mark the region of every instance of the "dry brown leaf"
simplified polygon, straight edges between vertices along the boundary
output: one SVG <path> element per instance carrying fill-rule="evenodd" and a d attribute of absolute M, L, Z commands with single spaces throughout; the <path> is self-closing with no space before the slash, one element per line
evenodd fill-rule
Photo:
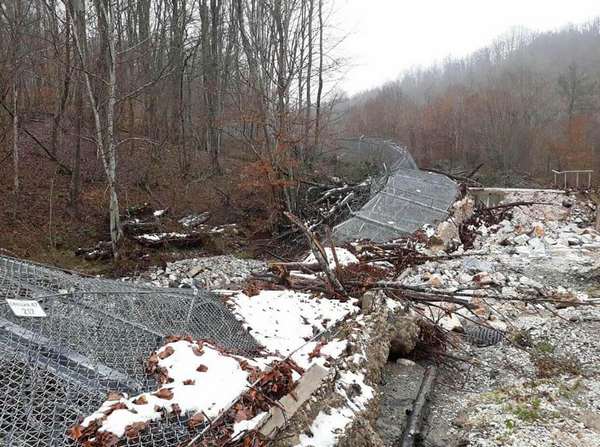
<path fill-rule="evenodd" d="M 248 281 L 244 289 L 242 291 L 246 296 L 251 297 L 260 294 L 261 290 L 259 286 L 256 281 Z"/>
<path fill-rule="evenodd" d="M 165 384 L 174 381 L 169 377 L 168 373 L 168 371 L 166 368 L 162 367 L 157 367 L 154 374 L 156 377 L 157 381 L 161 384 Z"/>
<path fill-rule="evenodd" d="M 87 427 L 83 427 L 79 425 L 79 428 L 75 430 L 73 434 L 79 434 L 81 438 L 86 438 L 95 434 L 98 429 L 101 425 L 102 421 L 106 420 L 106 416 L 103 416 L 98 419 L 94 420 L 89 423 Z"/>
<path fill-rule="evenodd" d="M 146 367 L 146 372 L 149 376 L 155 373 L 159 360 L 159 358 L 156 352 L 153 352 L 148 359 Z"/>
<path fill-rule="evenodd" d="M 190 430 L 192 430 L 203 423 L 205 419 L 203 413 L 199 412 L 195 414 L 188 420 L 188 426 Z"/>
<path fill-rule="evenodd" d="M 321 355 L 321 351 L 322 347 L 327 343 L 323 340 L 321 340 L 315 347 L 312 352 L 308 354 L 309 359 L 312 359 L 320 356 Z"/>
<path fill-rule="evenodd" d="M 128 425 L 125 429 L 125 433 L 126 437 L 130 439 L 138 437 L 140 432 L 144 430 L 146 428 L 147 424 L 146 422 L 135 422 L 135 423 Z"/>
<path fill-rule="evenodd" d="M 167 388 L 161 388 L 161 389 L 157 391 L 154 395 L 162 399 L 168 400 L 172 399 L 174 394 L 172 390 Z"/>
<path fill-rule="evenodd" d="M 171 405 L 172 412 L 178 416 L 180 416 L 182 412 L 181 407 L 176 403 L 175 403 Z"/>
<path fill-rule="evenodd" d="M 158 356 L 160 359 L 164 359 L 172 355 L 174 352 L 175 351 L 173 347 L 171 346 L 167 346 L 164 350 L 159 353 Z"/>
<path fill-rule="evenodd" d="M 204 372 L 208 371 L 208 367 L 206 365 L 202 364 L 200 364 L 196 369 L 196 371 L 200 372 Z"/>
<path fill-rule="evenodd" d="M 105 431 L 101 432 L 97 432 L 96 437 L 96 443 L 98 447 L 114 447 L 118 445 L 119 439 L 117 436 L 112 433 Z"/>
<path fill-rule="evenodd" d="M 195 380 L 191 379 L 186 379 L 188 380 L 184 380 L 183 383 L 185 385 L 193 385 L 195 384 Z"/>
<path fill-rule="evenodd" d="M 143 395 L 139 396 L 139 397 L 132 401 L 134 405 L 144 405 L 148 404 L 147 398 Z"/>
<path fill-rule="evenodd" d="M 108 409 L 105 413 L 106 416 L 108 416 L 114 412 L 114 411 L 122 409 L 127 409 L 127 406 L 122 402 L 117 402 Z"/>
<path fill-rule="evenodd" d="M 68 429 L 67 434 L 70 438 L 76 441 L 83 437 L 84 429 L 80 424 L 76 424 Z"/>

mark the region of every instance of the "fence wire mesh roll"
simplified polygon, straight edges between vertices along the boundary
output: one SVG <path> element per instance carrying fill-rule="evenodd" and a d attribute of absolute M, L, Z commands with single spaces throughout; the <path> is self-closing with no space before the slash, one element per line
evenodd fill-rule
<path fill-rule="evenodd" d="M 379 242 L 391 240 L 410 234 L 427 224 L 435 224 L 447 218 L 449 209 L 458 195 L 458 185 L 448 177 L 443 175 L 419 170 L 409 152 L 395 143 L 386 140 L 372 139 L 360 139 L 356 140 L 344 140 L 343 144 L 347 146 L 352 153 L 360 147 L 364 150 L 372 150 L 386 155 L 387 164 L 381 165 L 385 173 L 373 183 L 372 198 L 359 210 L 352 210 L 351 217 L 334 228 L 334 238 L 339 242 L 361 239 L 368 239 Z"/>
<path fill-rule="evenodd" d="M 155 389 L 158 385 L 145 372 L 145 363 L 149 355 L 164 343 L 164 337 L 175 334 L 207 339 L 231 350 L 243 353 L 256 350 L 258 345 L 216 295 L 200 291 L 194 293 L 178 289 L 158 289 L 138 287 L 117 281 L 81 277 L 35 264 L 0 255 L 0 446 L 52 446 L 75 445 L 66 437 L 67 429 L 84 416 L 94 412 L 106 398 L 108 391 L 120 391 L 131 395 Z M 137 439 L 123 439 L 119 445 L 136 446 L 176 446 L 196 434 L 188 432 L 185 417 L 173 415 L 170 419 L 155 423 Z M 41 304 L 47 316 L 43 318 L 16 317 L 8 306 L 6 299 L 34 299 Z"/>

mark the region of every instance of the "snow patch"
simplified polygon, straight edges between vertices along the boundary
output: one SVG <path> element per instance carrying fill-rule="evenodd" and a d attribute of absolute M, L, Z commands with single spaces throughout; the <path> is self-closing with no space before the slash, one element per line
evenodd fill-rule
<path fill-rule="evenodd" d="M 359 263 L 359 260 L 351 252 L 344 248 L 336 247 L 335 252 L 340 266 L 343 267 L 353 264 Z M 325 250 L 327 258 L 328 263 L 331 268 L 335 268 L 336 266 L 334 257 L 334 253 L 332 249 L 326 246 Z M 313 264 L 317 263 L 315 256 L 311 253 L 301 262 L 304 264 Z"/>
<path fill-rule="evenodd" d="M 350 300 L 343 302 L 313 296 L 309 294 L 296 292 L 288 290 L 278 291 L 263 290 L 258 295 L 251 297 L 241 293 L 231 297 L 229 301 L 237 318 L 246 326 L 252 336 L 271 353 L 280 355 L 284 357 L 303 345 L 314 336 L 328 328 L 332 327 L 344 318 L 357 312 L 356 300 Z"/>

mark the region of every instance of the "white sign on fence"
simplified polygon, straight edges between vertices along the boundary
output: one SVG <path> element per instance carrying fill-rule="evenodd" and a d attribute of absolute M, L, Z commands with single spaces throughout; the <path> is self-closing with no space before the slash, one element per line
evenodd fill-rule
<path fill-rule="evenodd" d="M 8 304 L 15 316 L 24 317 L 45 317 L 47 316 L 44 310 L 41 306 L 37 301 L 30 300 L 26 300 L 6 299 L 7 304 Z"/>

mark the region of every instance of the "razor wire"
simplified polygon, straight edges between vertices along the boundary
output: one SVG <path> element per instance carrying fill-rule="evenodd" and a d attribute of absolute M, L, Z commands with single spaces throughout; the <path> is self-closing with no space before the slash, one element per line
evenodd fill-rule
<path fill-rule="evenodd" d="M 339 242 L 364 239 L 382 242 L 395 239 L 410 234 L 426 225 L 433 225 L 446 219 L 449 214 L 449 209 L 458 195 L 458 185 L 447 176 L 419 170 L 414 160 L 407 149 L 389 140 L 370 138 L 340 140 L 340 145 L 351 154 L 355 155 L 357 151 L 372 151 L 374 159 L 380 160 L 383 173 L 373 184 L 371 192 L 372 198 L 359 210 L 350 210 L 350 218 L 336 226 L 333 231 L 334 238 Z"/>
<path fill-rule="evenodd" d="M 92 413 L 104 402 L 110 390 L 132 395 L 157 389 L 158 385 L 145 371 L 145 363 L 150 354 L 164 344 L 166 335 L 188 335 L 198 339 L 207 339 L 234 352 L 247 353 L 257 350 L 259 346 L 216 295 L 203 291 L 151 288 L 97 278 L 84 278 L 62 271 L 0 255 L 0 445 L 19 447 L 76 445 L 67 437 L 67 430 L 84 416 Z M 122 439 L 119 446 L 173 446 L 185 442 L 203 428 L 188 430 L 185 415 L 170 414 L 166 419 L 154 422 L 137 439 Z M 37 318 L 14 316 L 5 299 L 35 300 L 41 305 L 47 317 Z"/>

